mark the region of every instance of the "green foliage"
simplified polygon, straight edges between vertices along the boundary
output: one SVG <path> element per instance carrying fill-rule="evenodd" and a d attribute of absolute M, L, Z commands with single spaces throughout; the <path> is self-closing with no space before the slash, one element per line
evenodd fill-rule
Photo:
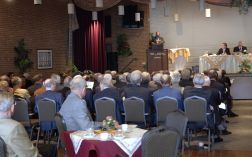
<path fill-rule="evenodd" d="M 126 34 L 121 34 L 117 36 L 117 42 L 118 48 L 117 46 L 118 55 L 123 56 L 128 56 L 132 55 L 132 52 L 128 43 L 128 40 Z"/>
<path fill-rule="evenodd" d="M 15 65 L 19 70 L 22 73 L 26 72 L 27 69 L 32 67 L 33 63 L 29 58 L 28 55 L 30 52 L 31 51 L 27 49 L 25 44 L 24 39 L 21 39 L 18 43 L 18 47 L 17 45 L 14 49 L 16 54 L 17 54 L 14 60 Z"/>
<path fill-rule="evenodd" d="M 244 73 L 250 72 L 251 68 L 250 61 L 248 59 L 244 59 L 246 60 L 242 61 L 240 65 L 239 64 L 240 69 L 240 73 L 246 72 Z"/>

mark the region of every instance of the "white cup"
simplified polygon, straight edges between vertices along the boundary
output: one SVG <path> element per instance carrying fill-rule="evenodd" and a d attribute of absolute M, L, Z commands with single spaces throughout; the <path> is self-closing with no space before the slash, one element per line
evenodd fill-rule
<path fill-rule="evenodd" d="M 121 125 L 122 131 L 126 132 L 128 129 L 128 124 L 123 124 Z"/>
<path fill-rule="evenodd" d="M 109 137 L 109 133 L 104 132 L 106 133 L 101 133 L 100 135 L 100 139 L 103 140 L 107 140 Z"/>

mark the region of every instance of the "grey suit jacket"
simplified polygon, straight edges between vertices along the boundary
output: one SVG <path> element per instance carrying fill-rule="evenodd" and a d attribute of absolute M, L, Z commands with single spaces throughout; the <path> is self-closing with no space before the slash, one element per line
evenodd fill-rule
<path fill-rule="evenodd" d="M 85 100 L 82 99 L 74 93 L 70 93 L 63 104 L 59 112 L 63 117 L 65 121 L 67 128 L 67 130 L 71 131 L 74 130 L 86 130 L 90 128 L 96 129 L 101 125 L 98 123 L 93 121 L 89 111 L 86 104 Z"/>
<path fill-rule="evenodd" d="M 3 139 L 5 142 L 7 146 L 7 156 L 10 157 L 37 157 L 38 155 L 38 151 L 36 147 L 34 147 L 28 136 L 26 131 L 21 123 L 18 122 L 11 119 L 0 119 L 0 135 Z"/>

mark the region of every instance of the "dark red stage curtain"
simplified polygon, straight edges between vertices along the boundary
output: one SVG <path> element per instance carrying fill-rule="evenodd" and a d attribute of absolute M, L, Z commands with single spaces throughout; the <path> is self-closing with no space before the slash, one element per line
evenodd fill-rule
<path fill-rule="evenodd" d="M 73 35 L 74 58 L 74 63 L 78 68 L 78 69 L 82 71 L 85 70 L 91 70 L 95 72 L 104 72 L 104 71 L 106 67 L 106 57 L 105 46 L 104 23 L 104 19 L 101 11 L 98 14 L 98 20 L 96 21 L 92 21 L 92 12 L 88 11 L 85 11 L 79 8 L 76 8 L 77 17 L 79 24 L 79 29 L 74 32 Z"/>

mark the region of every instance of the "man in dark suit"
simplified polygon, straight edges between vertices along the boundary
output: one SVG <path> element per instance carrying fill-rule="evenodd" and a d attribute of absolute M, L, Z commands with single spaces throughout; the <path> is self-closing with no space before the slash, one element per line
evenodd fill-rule
<path fill-rule="evenodd" d="M 206 99 L 207 103 L 207 111 L 208 113 L 215 112 L 213 107 L 212 105 L 213 101 L 212 92 L 210 90 L 203 88 L 204 82 L 205 84 L 205 79 L 203 74 L 195 74 L 194 78 L 193 79 L 194 87 L 185 87 L 184 92 L 184 99 L 185 99 L 192 96 L 198 96 Z M 215 124 L 216 126 L 214 119 L 213 114 L 209 114 L 211 115 L 208 115 L 207 119 L 209 127 L 213 130 L 215 130 Z M 217 136 L 217 138 L 215 138 L 215 142 L 220 142 L 224 140 L 218 136 L 218 134 L 216 134 Z"/>
<path fill-rule="evenodd" d="M 242 41 L 239 41 L 238 46 L 234 47 L 233 52 L 240 52 L 246 54 L 247 52 L 247 47 L 243 46 L 243 45 Z"/>
<path fill-rule="evenodd" d="M 102 81 L 101 82 L 101 91 L 95 94 L 93 97 L 94 103 L 97 99 L 101 98 L 106 97 L 114 99 L 116 103 L 116 116 L 117 120 L 121 125 L 122 121 L 121 112 L 123 112 L 123 109 L 122 100 L 120 96 L 120 93 L 118 89 L 112 86 L 112 78 L 111 74 L 105 74 Z"/>
<path fill-rule="evenodd" d="M 217 55 L 219 55 L 224 54 L 231 55 L 229 48 L 227 48 L 227 43 L 222 43 L 221 46 L 222 47 L 218 50 Z"/>
<path fill-rule="evenodd" d="M 142 80 L 142 76 L 140 71 L 136 70 L 130 74 L 130 76 L 131 86 L 125 87 L 123 90 L 122 96 L 126 98 L 135 97 L 137 97 L 143 99 L 145 103 L 145 113 L 148 113 L 152 115 L 150 116 L 154 115 L 151 113 L 154 113 L 154 107 L 152 101 L 152 95 L 151 91 L 147 88 L 141 87 L 140 85 Z M 153 123 L 154 121 L 153 116 L 152 118 L 151 117 Z"/>

